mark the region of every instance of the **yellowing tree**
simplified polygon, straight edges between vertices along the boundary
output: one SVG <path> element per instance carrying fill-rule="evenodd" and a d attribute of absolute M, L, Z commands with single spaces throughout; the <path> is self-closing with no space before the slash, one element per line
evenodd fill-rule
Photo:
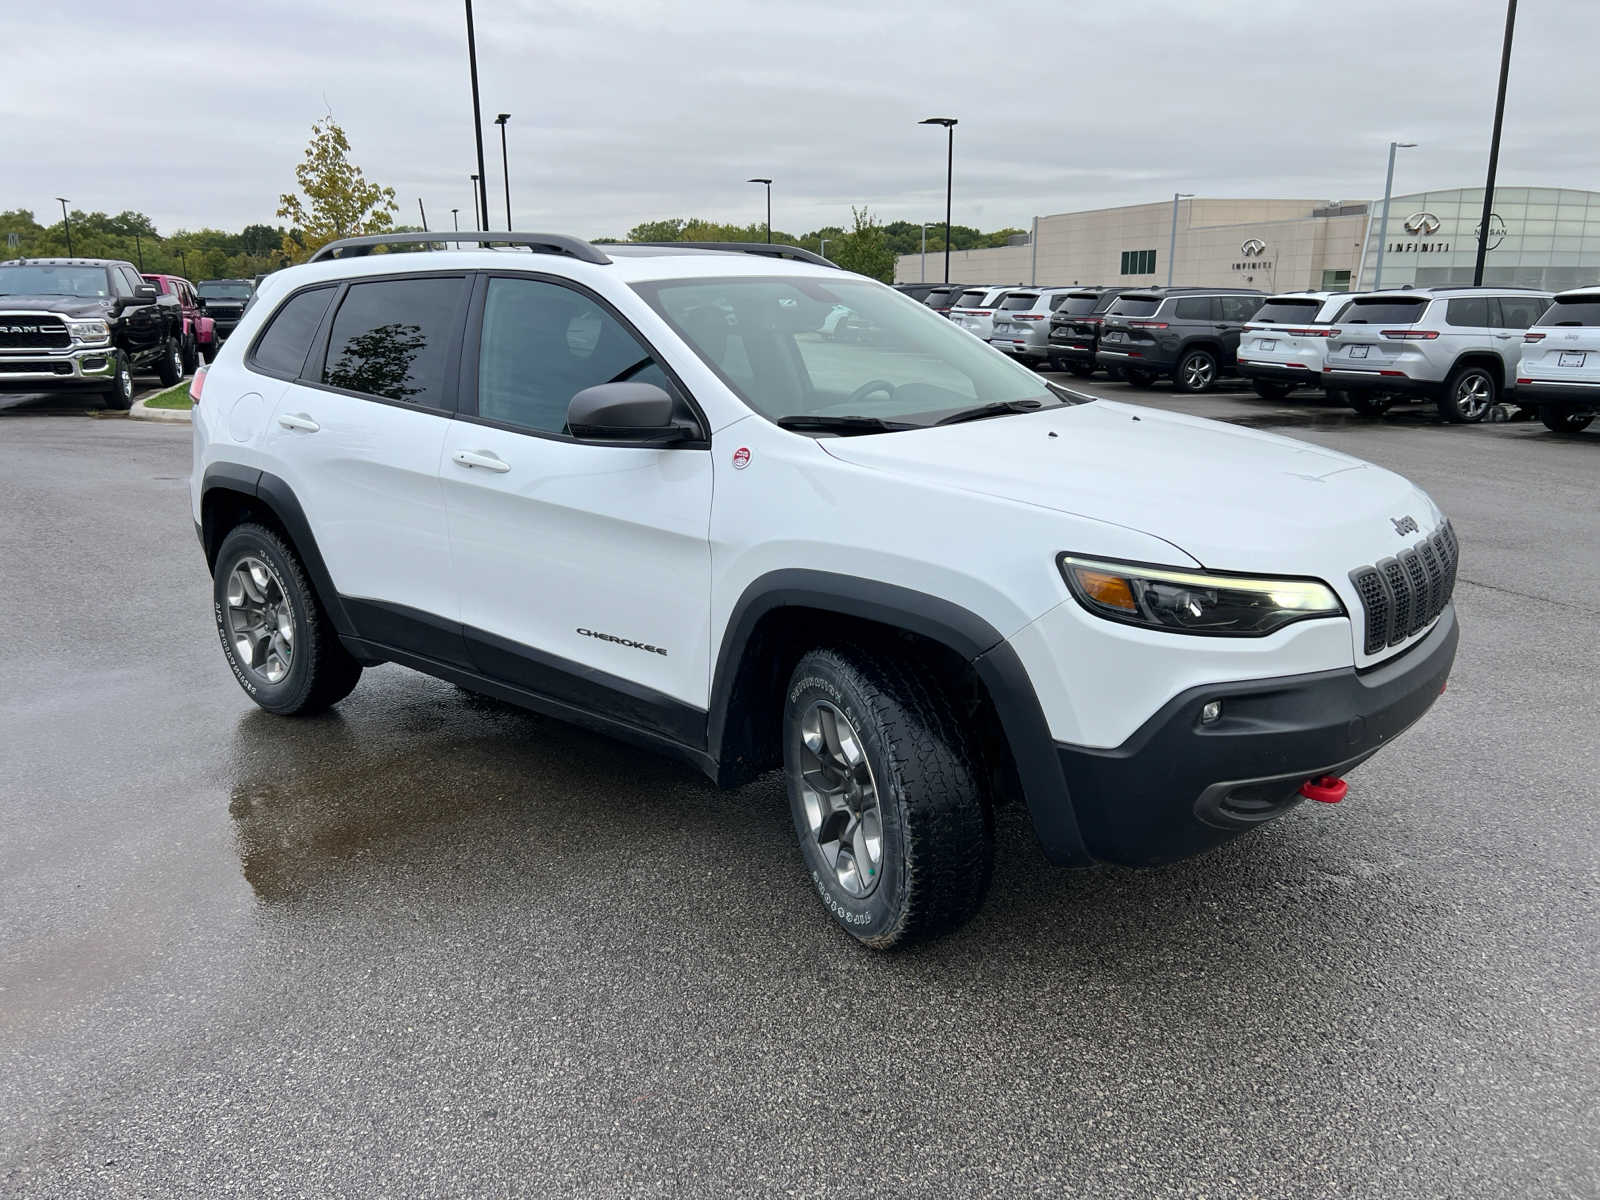
<path fill-rule="evenodd" d="M 282 244 L 283 253 L 295 262 L 304 261 L 313 251 L 338 238 L 391 231 L 396 205 L 394 189 L 367 182 L 360 168 L 349 161 L 349 140 L 341 127 L 331 115 L 312 125 L 312 137 L 295 175 L 304 198 L 292 192 L 281 195 L 277 215 L 291 222 Z"/>

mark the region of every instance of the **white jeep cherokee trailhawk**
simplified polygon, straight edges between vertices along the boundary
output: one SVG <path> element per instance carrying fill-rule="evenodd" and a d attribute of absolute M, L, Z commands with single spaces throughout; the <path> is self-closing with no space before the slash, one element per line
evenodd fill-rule
<path fill-rule="evenodd" d="M 789 247 L 602 246 L 546 234 L 451 234 L 479 248 L 369 255 L 383 243 L 426 243 L 427 234 L 346 240 L 269 279 L 195 391 L 192 511 L 214 580 L 214 611 L 228 665 L 253 701 L 276 714 L 310 713 L 345 698 L 366 665 L 394 662 L 681 757 L 728 786 L 781 766 L 806 869 L 827 910 L 855 938 L 882 947 L 956 927 L 980 906 L 992 865 L 992 805 L 1020 797 L 1050 858 L 1062 864 L 1159 864 L 1208 849 L 1311 798 L 1338 800 L 1344 773 L 1417 721 L 1441 692 L 1455 655 L 1456 538 L 1435 504 L 1406 479 L 1330 450 L 1209 421 L 1087 398 L 1053 386 L 894 290 Z M 818 332 L 840 304 L 870 336 L 846 345 Z"/>

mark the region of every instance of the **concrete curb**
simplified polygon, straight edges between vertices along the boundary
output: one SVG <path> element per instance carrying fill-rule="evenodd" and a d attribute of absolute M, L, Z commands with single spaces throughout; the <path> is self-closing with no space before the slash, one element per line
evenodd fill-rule
<path fill-rule="evenodd" d="M 134 402 L 127 414 L 130 419 L 169 423 L 192 423 L 190 411 L 182 410 L 154 409 L 148 407 L 142 398 Z"/>

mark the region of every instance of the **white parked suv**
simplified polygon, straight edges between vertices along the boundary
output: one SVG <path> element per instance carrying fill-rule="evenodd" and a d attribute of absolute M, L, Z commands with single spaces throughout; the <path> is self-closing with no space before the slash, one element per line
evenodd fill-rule
<path fill-rule="evenodd" d="M 368 255 L 383 242 L 428 246 L 426 233 L 347 240 L 269 278 L 213 365 L 194 381 L 192 512 L 212 577 L 216 625 L 228 667 L 256 705 L 289 716 L 341 702 L 368 666 L 395 662 L 675 757 L 729 786 L 781 768 L 807 876 L 836 923 L 879 948 L 952 929 L 979 908 L 991 874 L 994 805 L 1023 802 L 1046 853 L 1059 864 L 1159 864 L 1207 850 L 1310 799 L 1340 800 L 1344 773 L 1390 743 L 1433 705 L 1455 658 L 1456 534 L 1426 494 L 1401 477 L 1333 451 L 1210 421 L 1087 398 L 1056 388 L 897 292 L 794 249 L 742 246 L 741 252 L 588 243 L 552 234 L 449 235 L 517 247 Z M 842 303 L 875 332 L 869 344 L 831 342 L 819 327 Z"/>
<path fill-rule="evenodd" d="M 986 342 L 991 336 L 997 307 L 1004 297 L 1018 288 L 1014 285 L 970 289 L 961 296 L 949 315 L 951 321 Z"/>
<path fill-rule="evenodd" d="M 1518 404 L 1537 409 L 1543 423 L 1554 432 L 1581 432 L 1600 414 L 1600 288 L 1593 287 L 1559 293 L 1547 310 L 1524 335 L 1521 358 L 1516 371 Z"/>
<path fill-rule="evenodd" d="M 1436 401 L 1441 416 L 1452 422 L 1480 422 L 1494 405 L 1514 390 L 1523 334 L 1550 304 L 1551 294 L 1530 289 L 1452 286 L 1369 293 L 1350 298 L 1335 315 L 1322 366 L 1325 386 L 1345 392 L 1351 408 L 1368 415 L 1380 414 L 1399 398 L 1414 397 Z"/>
<path fill-rule="evenodd" d="M 1078 288 L 1028 288 L 1012 288 L 998 303 L 988 340 L 991 345 L 1028 363 L 1047 368 L 1049 355 L 1048 340 L 1051 314 Z"/>
<path fill-rule="evenodd" d="M 1302 291 L 1271 296 L 1243 327 L 1237 354 L 1238 374 L 1250 380 L 1256 393 L 1267 399 L 1283 399 L 1297 387 L 1322 388 L 1323 351 L 1334 329 L 1330 318 L 1349 301 L 1349 292 Z"/>

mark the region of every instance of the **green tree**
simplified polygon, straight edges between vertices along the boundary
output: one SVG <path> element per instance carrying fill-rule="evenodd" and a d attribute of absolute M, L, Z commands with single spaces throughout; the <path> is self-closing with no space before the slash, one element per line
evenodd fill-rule
<path fill-rule="evenodd" d="M 852 206 L 853 229 L 839 238 L 837 247 L 830 245 L 829 257 L 842 268 L 885 282 L 893 282 L 895 255 L 889 247 L 883 226 L 871 215 L 867 206 L 857 209 Z"/>
<path fill-rule="evenodd" d="M 292 227 L 281 239 L 281 254 L 298 263 L 322 246 L 339 238 L 390 231 L 397 208 L 394 188 L 367 182 L 361 169 L 349 160 L 350 144 L 342 128 L 331 115 L 312 125 L 312 137 L 295 177 L 306 199 L 292 192 L 281 195 L 277 215 L 291 221 Z"/>

